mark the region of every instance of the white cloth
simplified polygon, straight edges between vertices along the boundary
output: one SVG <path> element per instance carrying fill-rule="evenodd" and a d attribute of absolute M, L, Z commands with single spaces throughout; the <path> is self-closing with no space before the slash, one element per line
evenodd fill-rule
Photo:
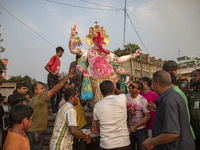
<path fill-rule="evenodd" d="M 130 126 L 134 126 L 134 125 L 139 123 L 144 117 L 145 116 L 144 113 L 146 113 L 150 112 L 147 108 L 148 103 L 146 99 L 142 96 L 139 93 L 138 96 L 134 99 L 132 99 L 131 94 L 132 93 L 127 93 L 129 94 L 126 94 L 128 101 L 129 102 L 133 103 L 131 104 L 135 106 L 136 115 L 135 116 L 131 116 L 130 123 L 129 121 Z M 146 124 L 142 125 L 137 128 L 137 130 L 140 129 L 146 128 Z"/>
<path fill-rule="evenodd" d="M 152 138 L 152 130 L 147 129 L 147 132 L 148 138 Z"/>
<path fill-rule="evenodd" d="M 94 120 L 99 120 L 100 126 L 100 133 L 101 137 L 100 141 L 100 145 L 102 148 L 109 149 L 123 147 L 128 146 L 130 143 L 128 130 L 127 125 L 127 113 L 126 104 L 127 98 L 125 94 L 122 94 L 118 95 L 112 95 L 104 97 L 105 98 L 95 104 L 94 110 L 93 115 L 94 113 Z"/>

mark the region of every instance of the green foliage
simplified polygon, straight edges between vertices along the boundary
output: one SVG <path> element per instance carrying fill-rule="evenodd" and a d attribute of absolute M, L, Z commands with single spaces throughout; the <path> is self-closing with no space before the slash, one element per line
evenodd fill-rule
<path fill-rule="evenodd" d="M 12 76 L 6 81 L 17 82 L 23 82 L 27 84 L 27 95 L 28 93 L 31 97 L 33 95 L 32 91 L 31 88 L 32 90 L 32 85 L 38 81 L 34 78 L 33 79 L 27 75 L 26 74 L 23 78 L 20 74 L 20 76 Z"/>
<path fill-rule="evenodd" d="M 136 49 L 137 50 L 141 48 L 139 46 L 135 44 L 130 43 L 126 45 L 124 45 L 125 49 L 131 48 L 129 49 L 131 49 L 131 53 L 135 53 Z M 123 51 L 119 48 L 118 49 L 113 51 L 116 53 L 120 52 L 118 51 Z"/>
<path fill-rule="evenodd" d="M 0 47 L 0 53 L 4 52 L 5 50 L 5 48 L 1 46 Z M 0 39 L 0 42 L 4 41 L 2 40 L 4 39 Z M 1 38 L 1 34 L 0 32 L 0 36 Z M 1 11 L 0 13 L 1 15 Z M 1 24 L 0 26 L 1 28 Z"/>
<path fill-rule="evenodd" d="M 117 53 L 122 50 L 119 48 L 118 49 L 113 51 L 116 53 Z"/>
<path fill-rule="evenodd" d="M 6 70 L 6 68 L 2 61 L 1 62 L 1 57 L 0 60 L 0 70 Z"/>
<path fill-rule="evenodd" d="M 125 49 L 126 49 L 130 48 L 132 53 L 135 53 L 135 51 L 141 48 L 139 46 L 135 44 L 130 43 L 126 45 L 124 45 Z"/>

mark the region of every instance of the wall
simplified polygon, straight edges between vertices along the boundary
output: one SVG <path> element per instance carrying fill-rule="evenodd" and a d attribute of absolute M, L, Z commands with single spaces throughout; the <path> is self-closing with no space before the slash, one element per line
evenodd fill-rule
<path fill-rule="evenodd" d="M 137 80 L 142 77 L 147 77 L 152 78 L 153 73 L 159 70 L 162 70 L 162 67 L 165 61 L 164 61 L 161 59 L 156 60 L 155 57 L 149 57 L 149 55 L 147 54 L 142 54 L 136 58 L 130 60 L 124 63 L 120 64 L 120 65 L 132 75 L 134 75 L 134 76 L 136 79 Z M 131 54 L 130 51 L 130 49 L 126 49 L 126 50 L 121 51 L 116 54 L 118 57 L 121 56 Z"/>
<path fill-rule="evenodd" d="M 13 94 L 13 92 L 16 88 L 16 84 L 19 82 L 3 82 L 2 85 L 0 92 L 2 95 L 2 96 L 6 96 L 8 98 L 9 95 Z"/>

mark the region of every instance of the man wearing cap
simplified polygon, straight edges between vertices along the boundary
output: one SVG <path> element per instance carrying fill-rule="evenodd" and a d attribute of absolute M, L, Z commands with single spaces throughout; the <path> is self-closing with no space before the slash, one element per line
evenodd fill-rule
<path fill-rule="evenodd" d="M 177 84 L 177 85 L 183 92 L 187 97 L 188 99 L 189 95 L 189 90 L 190 92 L 189 87 L 189 82 L 187 78 L 177 73 L 179 72 L 177 72 L 178 66 L 176 62 L 172 60 L 169 60 L 163 64 L 163 70 L 168 71 L 166 72 L 172 73 L 176 76 Z"/>

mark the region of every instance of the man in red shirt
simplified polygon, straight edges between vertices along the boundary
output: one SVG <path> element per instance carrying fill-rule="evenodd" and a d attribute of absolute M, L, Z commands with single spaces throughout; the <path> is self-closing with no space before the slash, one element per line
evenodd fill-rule
<path fill-rule="evenodd" d="M 45 69 L 49 72 L 47 82 L 48 80 L 48 84 L 49 90 L 53 88 L 59 81 L 59 75 L 58 75 L 60 68 L 60 61 L 59 57 L 62 57 L 64 50 L 62 47 L 57 47 L 56 50 L 56 55 L 53 56 L 47 64 L 46 63 Z M 58 109 L 58 105 L 61 100 L 61 96 L 62 96 L 61 92 L 59 91 L 57 94 L 56 104 L 55 101 L 55 95 L 54 95 L 49 99 L 51 99 L 51 103 L 52 109 L 54 115 L 57 113 Z"/>

